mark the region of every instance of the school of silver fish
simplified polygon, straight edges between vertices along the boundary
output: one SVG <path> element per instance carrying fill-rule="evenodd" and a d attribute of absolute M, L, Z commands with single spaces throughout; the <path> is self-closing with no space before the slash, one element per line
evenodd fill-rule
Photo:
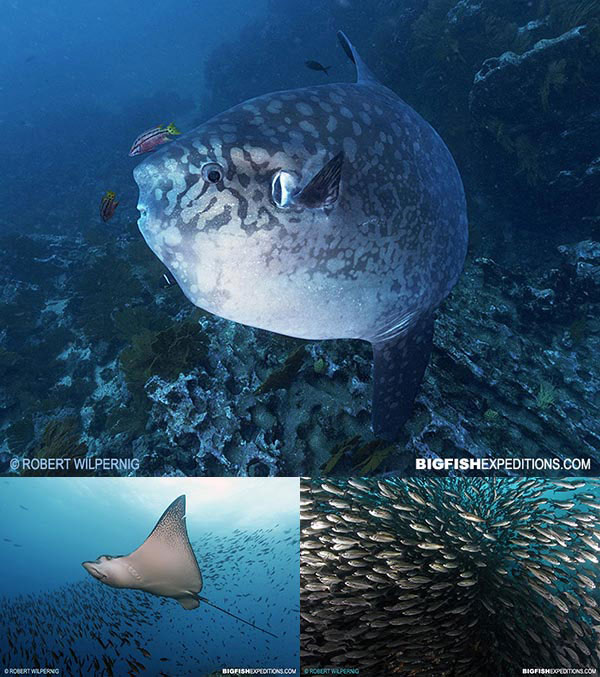
<path fill-rule="evenodd" d="M 303 668 L 358 668 L 362 677 L 379 677 L 384 674 L 480 677 L 521 674 L 522 668 L 600 668 L 600 605 L 599 583 L 600 537 L 600 487 L 598 479 L 572 480 L 461 478 L 391 479 L 304 480 L 301 489 L 301 662 Z"/>

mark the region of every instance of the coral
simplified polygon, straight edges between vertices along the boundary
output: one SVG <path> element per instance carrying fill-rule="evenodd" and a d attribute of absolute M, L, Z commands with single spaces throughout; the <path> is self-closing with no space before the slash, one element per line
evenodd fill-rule
<path fill-rule="evenodd" d="M 80 434 L 78 428 L 78 420 L 74 417 L 50 420 L 45 427 L 39 440 L 29 453 L 29 458 L 44 459 L 81 459 L 85 457 L 87 452 L 87 447 L 85 443 L 80 442 Z M 55 471 L 49 472 L 42 470 L 31 471 L 27 470 L 21 474 L 30 476 L 60 475 L 94 474 L 90 472 L 83 472 L 73 466 L 63 471 Z"/>
<path fill-rule="evenodd" d="M 540 409 L 544 410 L 554 404 L 557 395 L 555 386 L 548 382 L 542 381 L 539 386 L 538 392 L 536 398 L 536 406 Z"/>
<path fill-rule="evenodd" d="M 499 421 L 500 417 L 499 413 L 495 410 L 491 409 L 486 409 L 484 413 L 484 418 L 487 422 L 492 423 L 496 423 Z"/>
<path fill-rule="evenodd" d="M 567 63 L 565 58 L 553 61 L 548 64 L 547 71 L 540 90 L 540 97 L 543 109 L 547 111 L 549 108 L 549 98 L 552 91 L 559 91 L 565 85 L 567 78 L 565 71 Z"/>
<path fill-rule="evenodd" d="M 135 402 L 145 401 L 144 385 L 153 376 L 158 376 L 164 379 L 173 380 L 182 372 L 188 371 L 207 361 L 208 342 L 195 321 L 188 320 L 162 330 L 156 331 L 146 330 L 132 337 L 130 346 L 121 351 L 120 361 L 129 390 Z"/>
<path fill-rule="evenodd" d="M 598 21 L 600 14 L 600 2 L 597 0 L 548 0 L 546 8 L 550 24 L 554 30 L 563 33 L 575 27 L 586 23 L 590 21 Z"/>
<path fill-rule="evenodd" d="M 18 420 L 9 425 L 6 431 L 6 436 L 9 447 L 12 453 L 18 455 L 23 454 L 34 437 L 35 431 L 31 417 Z"/>
<path fill-rule="evenodd" d="M 321 357 L 320 357 L 314 362 L 313 366 L 314 372 L 317 374 L 321 374 L 325 372 L 327 367 L 327 365 L 325 359 Z"/>

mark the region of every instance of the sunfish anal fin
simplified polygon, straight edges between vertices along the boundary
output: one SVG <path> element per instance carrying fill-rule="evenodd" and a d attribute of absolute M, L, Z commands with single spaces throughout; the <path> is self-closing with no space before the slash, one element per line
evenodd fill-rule
<path fill-rule="evenodd" d="M 425 370 L 429 362 L 432 347 L 433 329 L 433 317 L 428 315 L 419 320 L 398 336 L 378 343 L 373 343 L 374 373 L 372 423 L 375 436 L 394 441 L 412 412 L 414 400 L 421 384 Z"/>

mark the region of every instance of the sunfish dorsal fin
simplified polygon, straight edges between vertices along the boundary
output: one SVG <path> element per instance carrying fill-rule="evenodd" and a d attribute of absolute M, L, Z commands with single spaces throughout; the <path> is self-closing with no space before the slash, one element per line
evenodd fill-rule
<path fill-rule="evenodd" d="M 198 604 L 196 597 L 203 587 L 202 576 L 188 537 L 185 519 L 186 504 L 184 494 L 175 499 L 165 511 L 144 543 L 126 558 L 140 577 L 139 588 L 155 594 L 175 597 L 185 609 L 197 608 Z"/>
<path fill-rule="evenodd" d="M 376 78 L 364 62 L 357 51 L 343 31 L 338 31 L 337 36 L 340 43 L 348 57 L 355 65 L 357 77 L 357 83 L 374 82 L 378 82 L 377 78 Z"/>

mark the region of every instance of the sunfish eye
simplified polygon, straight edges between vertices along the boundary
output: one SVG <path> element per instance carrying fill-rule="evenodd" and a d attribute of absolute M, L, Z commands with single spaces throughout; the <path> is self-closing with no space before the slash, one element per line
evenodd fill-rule
<path fill-rule="evenodd" d="M 272 199 L 275 205 L 281 208 L 290 207 L 295 187 L 295 181 L 292 175 L 288 172 L 284 170 L 279 170 L 274 175 L 272 181 Z"/>
<path fill-rule="evenodd" d="M 224 174 L 224 170 L 219 164 L 215 163 L 206 163 L 202 168 L 202 176 L 205 181 L 209 183 L 215 184 L 220 182 L 223 178 Z"/>

